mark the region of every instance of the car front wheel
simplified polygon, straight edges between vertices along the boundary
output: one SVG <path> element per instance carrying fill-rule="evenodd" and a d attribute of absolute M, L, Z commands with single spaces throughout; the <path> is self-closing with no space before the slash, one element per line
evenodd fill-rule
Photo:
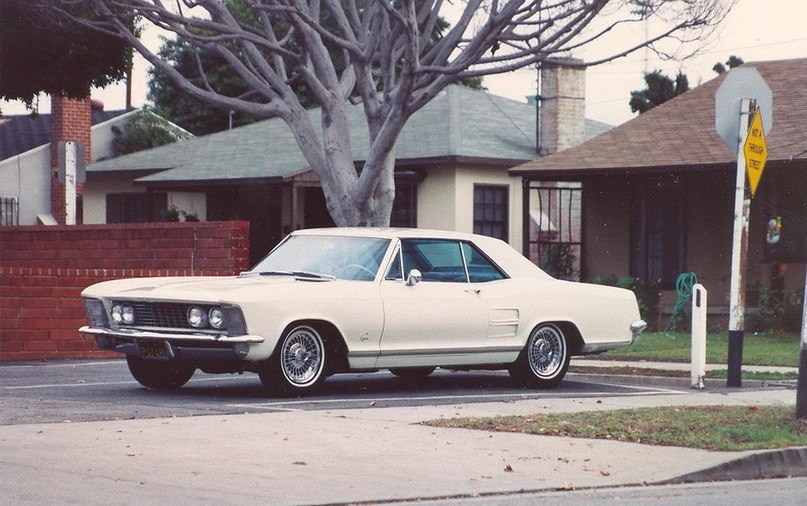
<path fill-rule="evenodd" d="M 509 368 L 510 375 L 517 384 L 532 388 L 545 388 L 557 385 L 563 378 L 568 370 L 570 359 L 567 338 L 561 329 L 553 324 L 542 324 L 534 329 L 518 358 Z"/>
<path fill-rule="evenodd" d="M 195 366 L 186 363 L 166 361 L 147 360 L 137 356 L 131 355 L 127 355 L 127 365 L 133 377 L 142 385 L 151 389 L 173 389 L 181 387 L 188 382 L 195 372 Z"/>
<path fill-rule="evenodd" d="M 298 326 L 285 333 L 276 352 L 262 368 L 259 375 L 264 386 L 272 392 L 285 394 L 302 395 L 316 391 L 321 386 L 325 379 L 326 349 L 323 338 L 317 330 L 309 326 Z"/>

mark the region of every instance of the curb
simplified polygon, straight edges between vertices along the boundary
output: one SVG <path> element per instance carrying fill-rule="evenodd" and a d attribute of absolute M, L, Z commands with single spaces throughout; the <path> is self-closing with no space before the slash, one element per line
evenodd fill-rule
<path fill-rule="evenodd" d="M 657 483 L 661 485 L 714 481 L 724 481 L 747 480 L 792 477 L 807 477 L 807 447 L 759 452 L 712 467 L 660 482 Z"/>
<path fill-rule="evenodd" d="M 602 374 L 593 372 L 573 373 L 571 372 L 567 374 L 567 378 L 572 379 L 578 379 L 594 381 L 601 381 L 605 378 L 615 384 L 626 385 L 689 388 L 693 390 L 702 390 L 700 389 L 692 389 L 690 378 L 686 378 L 670 376 L 619 375 L 609 374 Z M 752 388 L 757 389 L 769 387 L 786 388 L 788 386 L 778 383 L 774 383 L 767 380 L 744 380 L 741 387 L 726 387 L 726 379 L 716 379 L 708 378 L 704 380 L 704 386 L 713 389 L 719 388 L 724 389 L 732 388 L 733 389 Z"/>

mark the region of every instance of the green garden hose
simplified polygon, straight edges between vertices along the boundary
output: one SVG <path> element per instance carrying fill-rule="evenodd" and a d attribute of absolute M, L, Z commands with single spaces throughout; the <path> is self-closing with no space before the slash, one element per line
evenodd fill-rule
<path fill-rule="evenodd" d="M 664 333 L 666 337 L 673 339 L 675 338 L 670 332 L 675 329 L 685 307 L 687 303 L 691 301 L 694 285 L 698 283 L 697 275 L 693 272 L 679 274 L 676 283 L 677 301 L 669 321 L 665 329 Z"/>

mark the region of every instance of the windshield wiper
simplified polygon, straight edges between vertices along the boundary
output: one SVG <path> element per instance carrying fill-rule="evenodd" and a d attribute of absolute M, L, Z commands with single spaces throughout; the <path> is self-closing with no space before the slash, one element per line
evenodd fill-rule
<path fill-rule="evenodd" d="M 263 271 L 256 273 L 262 276 L 293 276 L 296 274 L 292 271 L 284 271 L 271 270 L 267 271 Z"/>
<path fill-rule="evenodd" d="M 293 277 L 305 280 L 336 280 L 335 276 L 320 273 L 305 271 L 279 271 L 272 270 L 268 271 L 263 271 L 258 273 L 262 276 L 293 276 Z"/>
<path fill-rule="evenodd" d="M 305 271 L 293 271 L 293 275 L 297 278 L 311 279 L 318 280 L 334 280 L 337 278 L 334 276 L 320 273 Z"/>

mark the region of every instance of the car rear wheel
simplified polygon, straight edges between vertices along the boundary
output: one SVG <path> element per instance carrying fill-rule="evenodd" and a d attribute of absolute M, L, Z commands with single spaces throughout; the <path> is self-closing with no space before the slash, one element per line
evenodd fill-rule
<path fill-rule="evenodd" d="M 433 373 L 436 367 L 414 367 L 412 368 L 396 368 L 390 369 L 391 373 L 399 378 L 411 381 L 424 379 Z"/>
<path fill-rule="evenodd" d="M 569 367 L 570 357 L 567 338 L 561 329 L 553 324 L 542 324 L 534 329 L 518 358 L 509 368 L 510 375 L 517 384 L 532 388 L 547 388 L 557 385 L 564 377 Z"/>
<path fill-rule="evenodd" d="M 151 389 L 173 389 L 181 387 L 188 382 L 195 372 L 195 368 L 193 365 L 181 362 L 148 360 L 132 355 L 127 355 L 127 363 L 132 376 L 142 385 Z"/>
<path fill-rule="evenodd" d="M 319 332 L 314 327 L 303 325 L 294 328 L 285 333 L 276 352 L 260 370 L 259 375 L 264 386 L 274 393 L 300 395 L 311 393 L 317 390 L 325 380 L 326 350 L 325 342 Z"/>

